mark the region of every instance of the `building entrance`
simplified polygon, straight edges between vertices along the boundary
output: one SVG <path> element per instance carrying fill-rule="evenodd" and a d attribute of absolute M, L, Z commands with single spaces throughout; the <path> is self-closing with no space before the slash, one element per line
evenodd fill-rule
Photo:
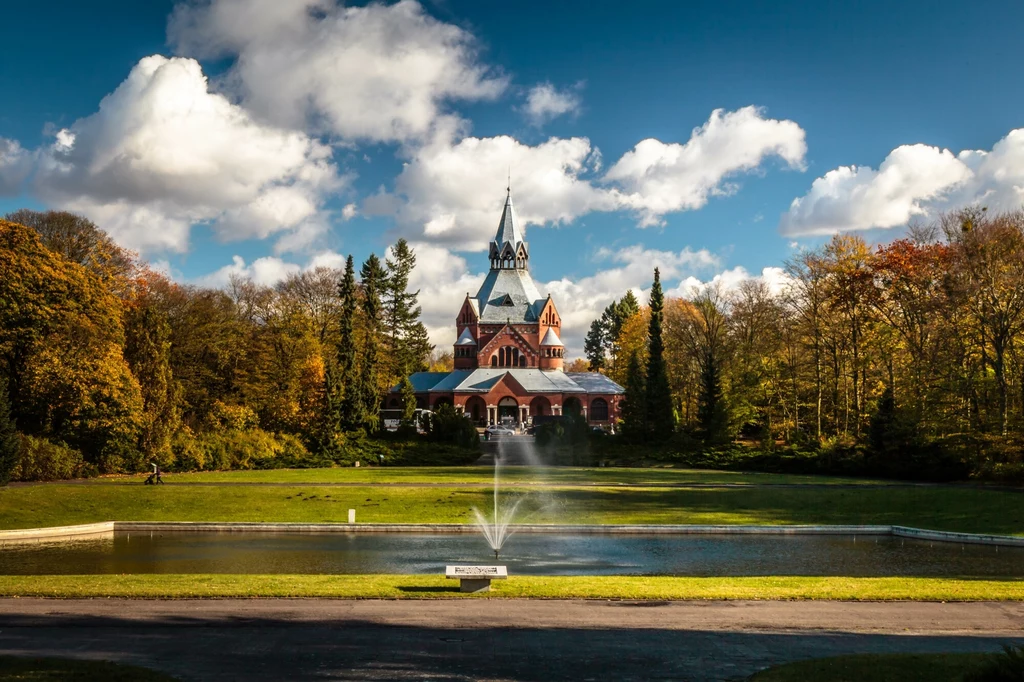
<path fill-rule="evenodd" d="M 511 397 L 505 397 L 500 400 L 498 406 L 498 422 L 504 424 L 511 424 L 518 425 L 520 420 L 519 411 L 519 407 L 515 399 Z"/>

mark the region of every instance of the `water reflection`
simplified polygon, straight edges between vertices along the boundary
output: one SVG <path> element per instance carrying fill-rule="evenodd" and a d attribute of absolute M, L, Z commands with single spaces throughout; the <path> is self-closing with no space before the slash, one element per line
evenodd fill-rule
<path fill-rule="evenodd" d="M 500 557 L 514 575 L 665 575 L 698 576 L 786 575 L 1024 577 L 1024 548 L 936 543 L 881 536 L 595 535 L 520 534 L 510 536 Z M 0 552 L 0 574 L 232 573 L 237 574 L 359 574 L 367 573 L 428 574 L 442 572 L 447 563 L 492 563 L 492 552 L 478 534 L 262 533 L 197 533 L 169 532 L 138 535 L 117 534 L 113 540 L 3 548 Z"/>

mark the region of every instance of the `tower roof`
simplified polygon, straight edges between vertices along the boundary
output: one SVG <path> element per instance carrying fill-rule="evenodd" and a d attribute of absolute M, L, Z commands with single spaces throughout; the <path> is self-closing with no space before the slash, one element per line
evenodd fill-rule
<path fill-rule="evenodd" d="M 507 197 L 503 211 L 495 237 L 492 241 L 498 246 L 499 250 L 503 247 L 505 243 L 511 243 L 514 249 L 518 248 L 519 244 L 525 241 L 518 217 L 515 211 L 511 195 L 510 186 L 507 190 Z"/>
<path fill-rule="evenodd" d="M 549 346 L 560 347 L 563 345 L 554 328 L 549 328 L 540 345 L 543 347 Z"/>

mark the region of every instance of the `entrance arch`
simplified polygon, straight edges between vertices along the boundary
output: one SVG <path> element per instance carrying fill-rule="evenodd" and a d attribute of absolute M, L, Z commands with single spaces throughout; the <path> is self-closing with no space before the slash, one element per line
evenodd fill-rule
<path fill-rule="evenodd" d="M 499 423 L 519 423 L 519 407 L 515 398 L 511 397 L 505 397 L 500 400 L 498 404 L 498 419 Z"/>
<path fill-rule="evenodd" d="M 530 402 L 530 417 L 549 415 L 552 413 L 550 400 L 543 396 L 537 396 Z"/>
<path fill-rule="evenodd" d="M 563 414 L 570 415 L 577 415 L 582 414 L 583 407 L 579 399 L 575 397 L 569 397 L 564 400 L 563 405 Z"/>
<path fill-rule="evenodd" d="M 485 401 L 480 396 L 472 396 L 465 403 L 464 413 L 471 418 L 473 422 L 482 422 L 486 419 L 487 409 Z"/>

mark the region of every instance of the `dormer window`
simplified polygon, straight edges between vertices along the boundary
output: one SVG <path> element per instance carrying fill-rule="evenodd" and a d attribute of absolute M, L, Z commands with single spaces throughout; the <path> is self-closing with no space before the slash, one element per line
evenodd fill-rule
<path fill-rule="evenodd" d="M 506 294 L 501 300 L 499 304 L 500 306 L 504 306 L 511 307 L 515 305 L 514 302 L 509 294 Z"/>

